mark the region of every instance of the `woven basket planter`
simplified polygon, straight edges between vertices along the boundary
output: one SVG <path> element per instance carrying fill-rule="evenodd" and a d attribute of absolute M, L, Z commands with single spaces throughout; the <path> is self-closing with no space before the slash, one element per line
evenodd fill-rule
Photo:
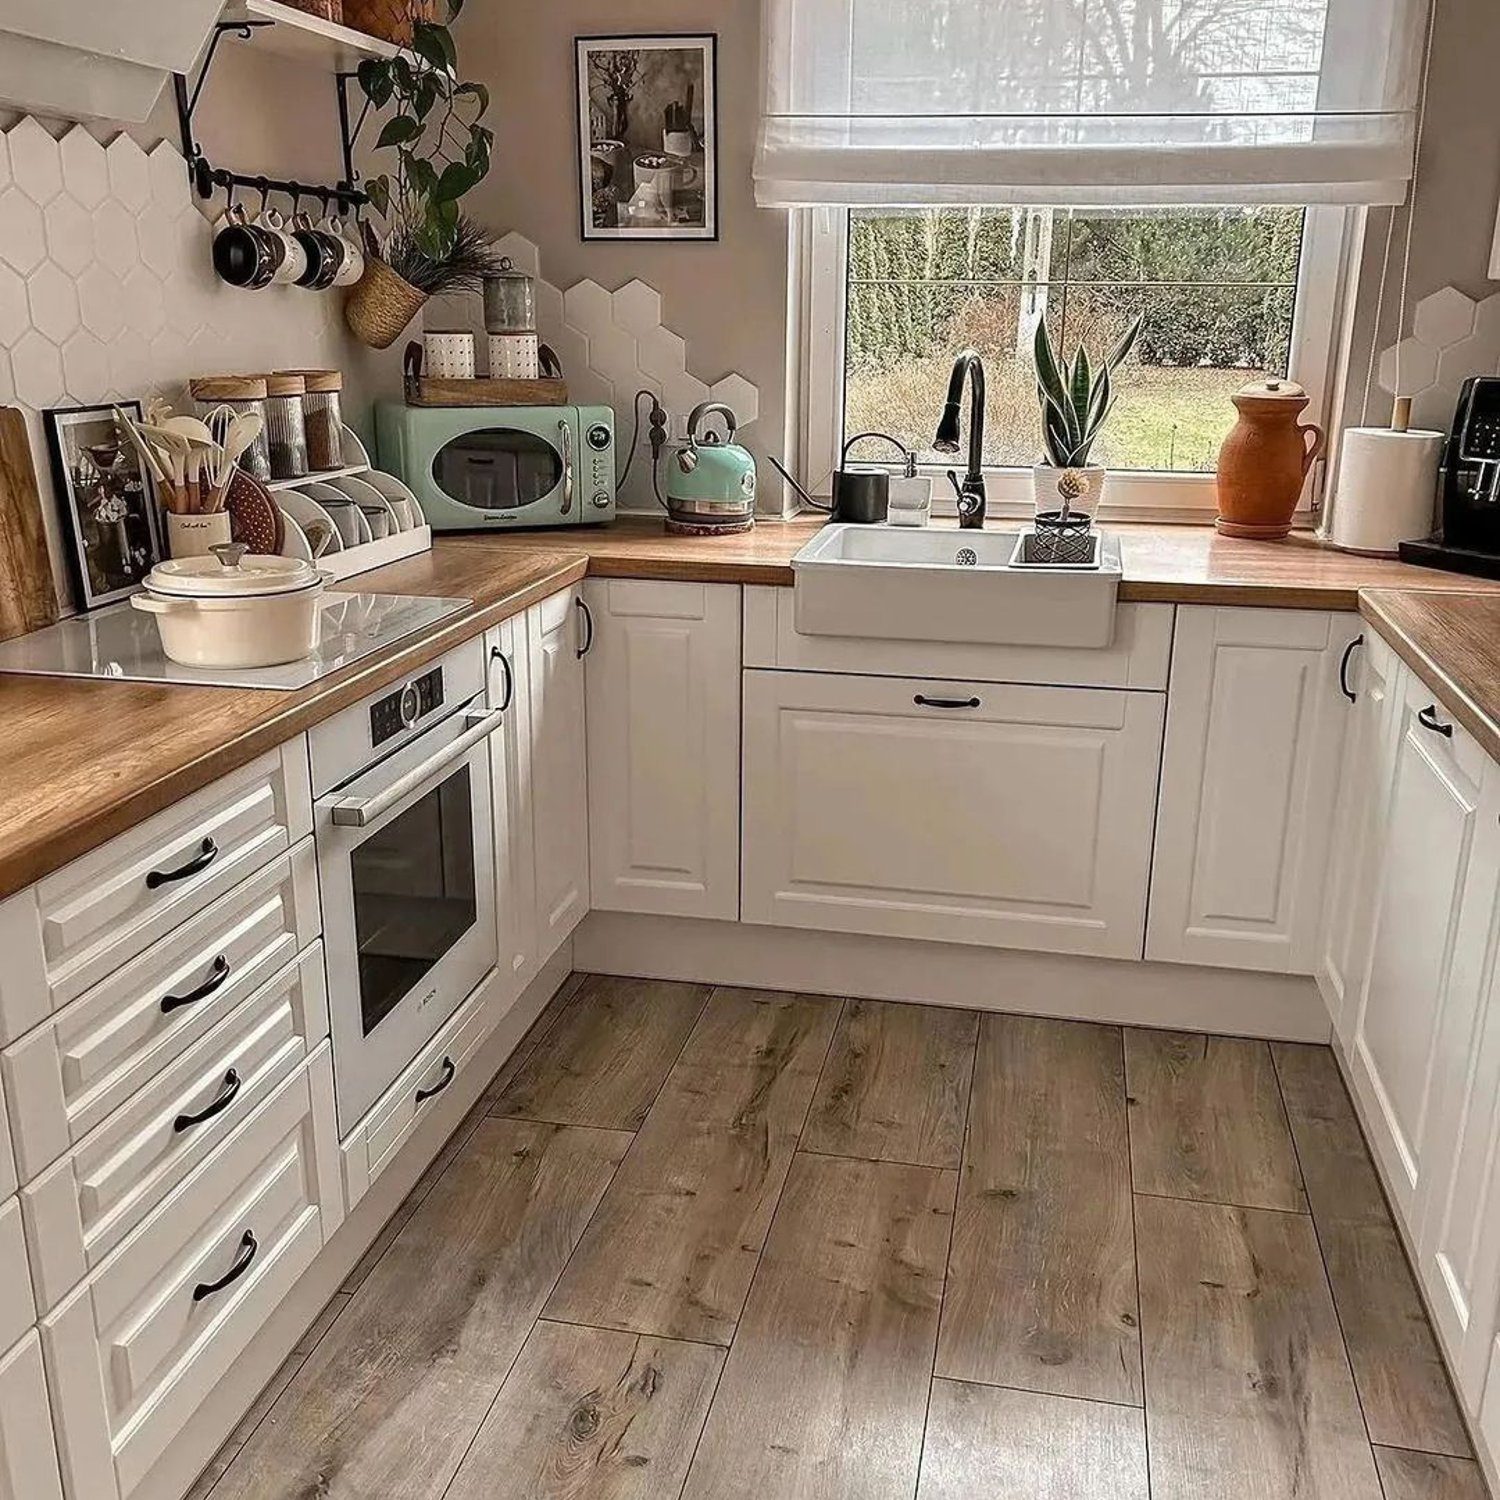
<path fill-rule="evenodd" d="M 427 299 L 426 294 L 403 279 L 383 261 L 367 257 L 363 276 L 350 289 L 344 304 L 345 321 L 350 330 L 360 341 L 373 348 L 382 349 L 390 347 L 422 309 Z"/>
<path fill-rule="evenodd" d="M 437 12 L 436 0 L 342 0 L 343 20 L 350 27 L 401 46 L 411 45 L 413 20 L 435 20 Z"/>

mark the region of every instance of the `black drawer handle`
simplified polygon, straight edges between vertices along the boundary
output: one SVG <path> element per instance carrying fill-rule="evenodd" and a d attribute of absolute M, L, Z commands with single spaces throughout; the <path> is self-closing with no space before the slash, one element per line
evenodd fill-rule
<path fill-rule="evenodd" d="M 452 1082 L 456 1073 L 456 1068 L 451 1058 L 445 1055 L 442 1066 L 443 1072 L 439 1081 L 430 1087 L 417 1090 L 414 1097 L 415 1103 L 420 1104 L 444 1091 Z"/>
<path fill-rule="evenodd" d="M 223 1087 L 214 1100 L 200 1111 L 180 1114 L 174 1120 L 173 1131 L 179 1133 L 210 1120 L 224 1111 L 231 1105 L 241 1089 L 242 1081 L 236 1069 L 230 1068 L 225 1074 Z"/>
<path fill-rule="evenodd" d="M 576 655 L 580 659 L 587 655 L 591 649 L 594 642 L 594 618 L 590 607 L 581 596 L 576 601 L 582 617 L 585 632 L 583 643 L 577 648 Z"/>
<path fill-rule="evenodd" d="M 1362 633 L 1348 643 L 1342 655 L 1339 668 L 1339 685 L 1342 694 L 1352 703 L 1357 702 L 1357 695 L 1349 685 L 1348 670 L 1355 650 L 1364 644 L 1364 637 Z"/>
<path fill-rule="evenodd" d="M 981 700 L 977 697 L 970 697 L 965 699 L 932 697 L 922 694 L 915 694 L 913 701 L 916 706 L 945 710 L 961 710 L 974 709 L 981 706 Z"/>
<path fill-rule="evenodd" d="M 224 1275 L 215 1281 L 198 1283 L 193 1289 L 192 1300 L 196 1303 L 227 1288 L 243 1276 L 255 1259 L 258 1249 L 258 1242 L 253 1230 L 246 1230 L 240 1242 L 240 1250 L 234 1263 Z"/>
<path fill-rule="evenodd" d="M 208 867 L 219 854 L 219 847 L 211 837 L 204 837 L 199 853 L 177 869 L 168 871 L 151 870 L 144 879 L 148 889 L 155 889 L 163 885 L 190 877 Z"/>
<path fill-rule="evenodd" d="M 168 1014 L 177 1009 L 194 1004 L 216 992 L 226 981 L 231 971 L 231 964 L 224 955 L 220 954 L 214 960 L 209 976 L 193 990 L 180 994 L 167 994 L 159 1001 L 161 1013 Z"/>
<path fill-rule="evenodd" d="M 1419 722 L 1425 728 L 1446 738 L 1453 738 L 1453 725 L 1441 722 L 1437 718 L 1437 711 L 1435 703 L 1420 711 L 1417 716 Z"/>
<path fill-rule="evenodd" d="M 510 707 L 513 699 L 514 677 L 512 665 L 506 653 L 500 647 L 496 646 L 491 648 L 491 659 L 499 661 L 504 671 L 504 691 L 503 700 L 498 706 L 498 712 L 506 712 Z"/>

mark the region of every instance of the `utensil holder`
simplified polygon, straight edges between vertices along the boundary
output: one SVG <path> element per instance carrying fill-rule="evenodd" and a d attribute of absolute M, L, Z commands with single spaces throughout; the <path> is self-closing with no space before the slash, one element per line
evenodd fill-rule
<path fill-rule="evenodd" d="M 231 520 L 227 511 L 178 514 L 173 512 L 166 512 L 168 550 L 172 557 L 178 559 L 212 554 L 214 546 L 231 542 Z"/>
<path fill-rule="evenodd" d="M 1034 518 L 1034 531 L 1023 533 L 1021 561 L 1029 564 L 1062 566 L 1091 564 L 1094 559 L 1097 539 L 1092 531 L 1092 518 L 1085 513 L 1050 511 L 1037 514 Z"/>

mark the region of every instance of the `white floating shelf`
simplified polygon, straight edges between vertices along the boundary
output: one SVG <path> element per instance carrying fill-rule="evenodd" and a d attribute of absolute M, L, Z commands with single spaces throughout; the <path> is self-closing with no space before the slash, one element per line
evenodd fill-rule
<path fill-rule="evenodd" d="M 253 44 L 298 61 L 334 72 L 354 72 L 365 59 L 394 57 L 401 49 L 393 44 L 343 25 L 331 22 L 299 10 L 278 0 L 236 0 L 225 13 L 225 20 L 246 19 L 272 21 L 273 26 L 256 28 Z"/>

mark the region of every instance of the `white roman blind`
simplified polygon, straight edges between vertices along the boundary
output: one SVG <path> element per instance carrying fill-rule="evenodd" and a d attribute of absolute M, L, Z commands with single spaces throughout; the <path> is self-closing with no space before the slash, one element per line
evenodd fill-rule
<path fill-rule="evenodd" d="M 1397 203 L 1403 201 L 1411 170 L 1428 0 L 764 0 L 764 98 L 755 169 L 757 199 L 763 206 L 987 204 L 1146 205 L 1162 203 Z"/>

